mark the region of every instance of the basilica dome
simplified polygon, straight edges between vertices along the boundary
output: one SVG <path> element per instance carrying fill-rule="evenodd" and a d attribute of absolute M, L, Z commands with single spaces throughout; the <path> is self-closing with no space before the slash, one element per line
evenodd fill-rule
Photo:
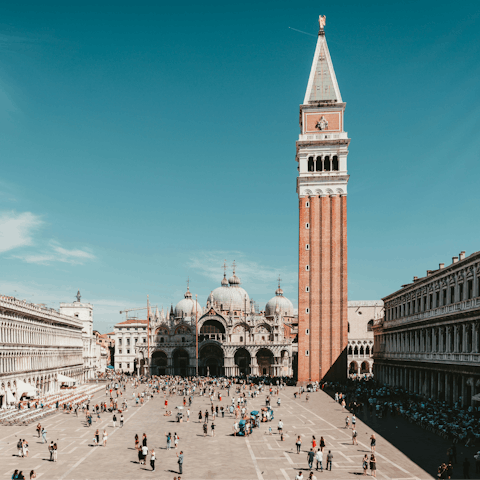
<path fill-rule="evenodd" d="M 175 310 L 175 318 L 178 318 L 194 316 L 197 312 L 199 318 L 202 314 L 203 310 L 200 304 L 193 299 L 188 287 L 187 286 L 187 291 L 184 296 L 184 299 L 177 303 Z M 196 312 L 195 309 L 195 304 L 196 306 Z"/>
<path fill-rule="evenodd" d="M 208 301 L 213 304 L 217 304 L 221 310 L 226 311 L 226 310 L 239 311 L 245 311 L 245 304 L 248 312 L 249 312 L 251 307 L 248 293 L 240 286 L 241 282 L 239 278 L 234 274 L 227 282 L 225 275 L 221 282 L 221 286 L 212 291 L 208 298 Z"/>
<path fill-rule="evenodd" d="M 279 285 L 274 297 L 267 302 L 265 309 L 265 316 L 274 316 L 278 309 L 278 313 L 284 316 L 294 316 L 294 310 L 292 302 L 287 298 L 283 296 L 283 291 Z"/>

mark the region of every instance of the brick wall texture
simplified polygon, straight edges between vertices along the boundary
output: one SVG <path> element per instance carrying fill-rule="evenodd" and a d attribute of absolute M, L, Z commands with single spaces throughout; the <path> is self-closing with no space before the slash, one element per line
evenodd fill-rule
<path fill-rule="evenodd" d="M 343 366 L 335 367 L 347 345 L 348 339 L 347 298 L 347 196 L 327 196 L 305 197 L 299 199 L 299 288 L 298 381 L 302 384 L 337 377 Z"/>

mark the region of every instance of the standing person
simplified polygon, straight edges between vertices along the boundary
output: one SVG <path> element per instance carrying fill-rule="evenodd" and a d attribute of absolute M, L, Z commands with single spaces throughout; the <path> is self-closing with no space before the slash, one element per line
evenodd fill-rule
<path fill-rule="evenodd" d="M 174 436 L 174 446 L 175 450 L 177 449 L 179 441 L 179 437 L 175 431 Z"/>
<path fill-rule="evenodd" d="M 278 432 L 281 435 L 283 432 L 283 423 L 281 419 L 278 423 L 278 428 L 277 426 Z"/>
<path fill-rule="evenodd" d="M 51 441 L 51 442 L 48 448 L 49 448 L 50 458 L 51 463 L 53 460 L 54 462 L 54 454 L 53 441 Z"/>
<path fill-rule="evenodd" d="M 333 457 L 333 453 L 332 455 L 331 450 L 328 451 L 327 457 L 326 470 L 330 470 L 331 472 Z"/>
<path fill-rule="evenodd" d="M 146 465 L 146 459 L 148 455 L 148 447 L 146 445 L 142 445 L 141 449 L 142 453 L 142 457 L 143 465 Z"/>
<path fill-rule="evenodd" d="M 147 437 L 145 433 L 143 435 L 142 442 L 142 446 L 147 446 Z"/>
<path fill-rule="evenodd" d="M 120 427 L 123 427 L 124 421 L 124 417 L 123 412 L 120 417 Z"/>
<path fill-rule="evenodd" d="M 323 437 L 322 435 L 320 439 L 320 443 L 319 445 L 322 452 L 323 453 L 325 446 L 325 442 Z"/>
<path fill-rule="evenodd" d="M 95 444 L 96 446 L 99 445 L 100 436 L 98 428 L 95 433 Z"/>
<path fill-rule="evenodd" d="M 203 418 L 202 416 L 202 412 L 200 409 L 198 416 L 199 421 L 201 422 L 202 418 Z"/>
<path fill-rule="evenodd" d="M 23 457 L 23 444 L 22 439 L 19 439 L 17 443 L 17 456 L 19 457 Z"/>
<path fill-rule="evenodd" d="M 37 477 L 36 472 L 33 470 L 31 470 L 30 475 L 30 480 L 36 479 Z"/>
<path fill-rule="evenodd" d="M 178 460 L 179 470 L 179 474 L 183 474 L 183 464 L 184 460 L 183 451 L 180 451 L 180 454 L 177 454 Z"/>
<path fill-rule="evenodd" d="M 312 447 L 315 452 L 316 447 L 317 443 L 316 445 L 316 440 L 315 436 L 312 436 Z"/>
<path fill-rule="evenodd" d="M 41 433 L 42 435 L 42 443 L 47 443 L 47 439 L 46 435 L 47 433 L 46 429 L 42 427 Z"/>
<path fill-rule="evenodd" d="M 298 471 L 300 472 L 296 475 L 295 480 L 304 480 L 303 474 L 302 471 Z"/>
<path fill-rule="evenodd" d="M 212 422 L 211 427 L 211 431 L 212 437 L 215 436 L 215 424 L 216 423 Z"/>
<path fill-rule="evenodd" d="M 465 457 L 463 464 L 463 478 L 468 479 L 470 479 L 470 463 L 468 459 L 468 457 Z"/>
<path fill-rule="evenodd" d="M 355 428 L 353 428 L 352 431 L 352 444 L 354 445 L 358 445 L 357 438 L 357 432 Z"/>
<path fill-rule="evenodd" d="M 309 469 L 312 470 L 313 466 L 313 463 L 315 458 L 315 454 L 313 450 L 314 449 L 310 449 L 310 450 L 307 454 L 307 460 Z"/>
<path fill-rule="evenodd" d="M 345 419 L 345 428 L 347 429 L 349 428 L 350 420 L 349 416 L 347 414 L 347 417 Z"/>
<path fill-rule="evenodd" d="M 115 429 L 116 425 L 117 418 L 115 414 L 113 416 L 113 429 L 114 427 Z"/>
<path fill-rule="evenodd" d="M 155 461 L 156 457 L 154 449 L 152 449 L 150 453 L 151 453 L 150 464 L 152 471 L 155 471 Z"/>
<path fill-rule="evenodd" d="M 371 448 L 371 453 L 374 453 L 375 451 L 376 445 L 376 441 L 375 434 L 372 434 L 370 438 Z"/>
<path fill-rule="evenodd" d="M 300 434 L 297 438 L 296 443 L 297 454 L 299 454 L 301 449 L 302 439 L 301 441 L 301 437 Z"/>
<path fill-rule="evenodd" d="M 370 461 L 370 465 L 371 475 L 374 477 L 376 477 L 376 459 L 375 454 L 372 453 L 371 456 Z"/>
<path fill-rule="evenodd" d="M 105 431 L 107 430 L 104 430 L 103 435 L 103 446 L 106 447 L 108 436 L 107 432 Z"/>
<path fill-rule="evenodd" d="M 316 468 L 317 472 L 319 468 L 319 465 L 322 472 L 323 470 L 323 452 L 319 449 L 318 449 L 315 456 L 316 462 Z"/>
<path fill-rule="evenodd" d="M 190 409 L 187 409 L 187 422 L 189 422 L 190 414 Z"/>
<path fill-rule="evenodd" d="M 138 434 L 135 434 L 135 448 L 136 450 L 139 446 L 139 439 Z"/>
<path fill-rule="evenodd" d="M 38 423 L 36 428 L 38 436 L 39 439 L 41 435 L 41 432 L 42 428 L 40 423 Z"/>
<path fill-rule="evenodd" d="M 53 448 L 53 456 L 54 460 L 52 461 L 57 462 L 58 458 L 58 448 L 56 443 L 54 443 Z"/>
<path fill-rule="evenodd" d="M 365 454 L 362 461 L 363 473 L 363 475 L 366 475 L 368 468 L 369 465 L 368 456 L 369 455 Z"/>
<path fill-rule="evenodd" d="M 167 450 L 170 450 L 171 448 L 171 434 L 170 432 L 168 433 L 169 434 L 165 433 L 167 444 Z"/>
<path fill-rule="evenodd" d="M 356 425 L 356 417 L 354 413 L 352 416 L 352 429 L 354 429 Z"/>

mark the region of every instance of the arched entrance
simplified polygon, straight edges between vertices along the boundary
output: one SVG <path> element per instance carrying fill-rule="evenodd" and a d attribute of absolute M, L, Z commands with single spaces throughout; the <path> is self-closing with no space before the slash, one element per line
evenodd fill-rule
<path fill-rule="evenodd" d="M 251 357 L 249 352 L 244 348 L 239 348 L 235 353 L 234 360 L 235 364 L 238 368 L 239 375 L 249 375 L 250 371 Z"/>
<path fill-rule="evenodd" d="M 201 342 L 205 340 L 210 340 L 225 341 L 225 327 L 221 322 L 217 320 L 212 319 L 204 322 L 200 329 L 200 336 L 199 341 Z"/>
<path fill-rule="evenodd" d="M 274 362 L 274 356 L 272 352 L 266 348 L 262 348 L 256 354 L 259 371 L 259 375 L 273 375 L 272 369 L 272 365 Z"/>
<path fill-rule="evenodd" d="M 166 372 L 168 364 L 168 359 L 166 353 L 162 351 L 155 351 L 152 356 L 152 374 L 157 375 L 164 375 L 168 372 Z"/>
<path fill-rule="evenodd" d="M 189 357 L 188 353 L 183 349 L 177 349 L 173 355 L 173 359 L 174 375 L 186 376 L 188 375 Z"/>
<path fill-rule="evenodd" d="M 201 349 L 199 354 L 200 366 L 200 374 L 210 376 L 219 376 L 223 375 L 224 359 L 223 351 L 220 347 L 216 345 L 211 344 L 207 345 Z"/>
<path fill-rule="evenodd" d="M 357 374 L 358 372 L 358 367 L 357 363 L 353 361 L 353 362 L 350 363 L 349 368 L 349 375 Z"/>
<path fill-rule="evenodd" d="M 360 373 L 363 374 L 368 374 L 369 372 L 369 366 L 368 362 L 362 362 L 361 367 L 361 369 Z"/>

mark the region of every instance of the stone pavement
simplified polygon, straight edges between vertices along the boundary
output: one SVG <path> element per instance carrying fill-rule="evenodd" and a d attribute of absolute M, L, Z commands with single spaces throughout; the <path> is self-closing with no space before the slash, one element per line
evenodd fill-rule
<path fill-rule="evenodd" d="M 176 423 L 173 417 L 164 417 L 163 395 L 159 395 L 142 406 L 134 406 L 131 401 L 133 389 L 129 387 L 125 393 L 130 405 L 126 413 L 124 428 L 112 428 L 112 414 L 103 414 L 101 420 L 90 428 L 86 426 L 82 415 L 60 413 L 45 420 L 48 441 L 53 440 L 59 446 L 58 463 L 49 462 L 48 446 L 41 443 L 35 432 L 35 425 L 24 427 L 0 427 L 0 479 L 10 479 L 14 469 L 21 469 L 27 479 L 31 468 L 37 472 L 37 478 L 44 480 L 95 479 L 172 479 L 178 475 L 177 452 L 183 450 L 185 459 L 182 480 L 197 479 L 293 480 L 301 469 L 306 480 L 308 476 L 307 452 L 310 448 L 312 435 L 318 440 L 323 435 L 327 445 L 325 451 L 332 450 L 334 458 L 332 472 L 315 472 L 316 478 L 345 479 L 360 475 L 363 455 L 370 452 L 369 439 L 374 430 L 357 419 L 358 446 L 352 445 L 351 430 L 344 429 L 346 412 L 324 392 L 311 393 L 309 401 L 293 398 L 294 387 L 288 387 L 281 392 L 282 405 L 278 409 L 274 398 L 275 421 L 264 423 L 249 437 L 233 437 L 232 432 L 234 418 L 228 414 L 216 421 L 216 437 L 203 437 L 202 423 L 198 419 L 199 410 L 205 411 L 209 404 L 209 398 L 195 396 L 191 410 L 190 422 Z M 377 434 L 377 477 L 381 479 L 422 479 L 433 478 L 382 437 Z M 155 448 L 157 459 L 155 472 L 151 471 L 148 458 L 147 465 L 139 465 L 137 452 L 134 448 L 134 437 L 137 432 L 140 438 L 147 433 L 149 449 Z M 96 428 L 107 430 L 109 436 L 107 447 L 91 445 Z M 20 437 L 29 441 L 30 457 L 17 458 L 16 443 Z M 166 431 L 180 435 L 179 450 L 166 451 Z M 264 405 L 265 394 L 256 399 L 248 399 L 248 411 L 258 409 Z M 169 410 L 181 404 L 183 396 L 169 397 Z M 277 430 L 277 424 L 280 419 L 284 422 L 285 441 L 281 442 Z M 295 438 L 302 434 L 302 452 L 296 455 Z M 94 397 L 93 404 L 106 398 L 103 391 Z M 231 397 L 221 397 L 224 407 L 231 404 Z M 268 435 L 270 425 L 274 434 Z"/>

